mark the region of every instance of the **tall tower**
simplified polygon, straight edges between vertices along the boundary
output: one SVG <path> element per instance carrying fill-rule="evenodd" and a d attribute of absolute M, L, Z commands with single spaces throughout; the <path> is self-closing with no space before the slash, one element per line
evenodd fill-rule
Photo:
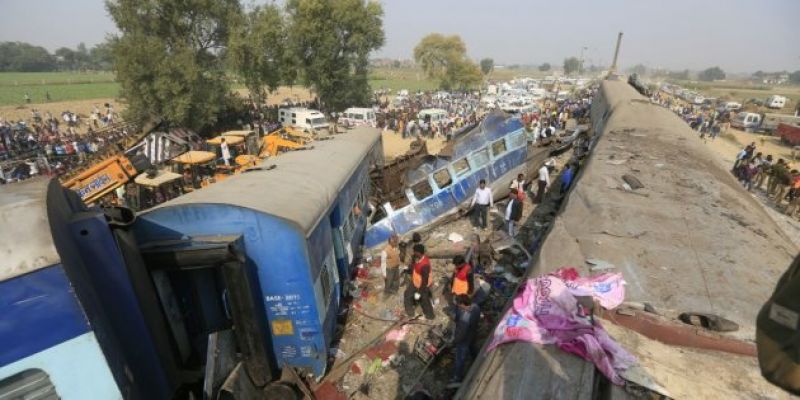
<path fill-rule="evenodd" d="M 616 45 L 615 51 L 612 63 L 611 67 L 610 65 L 608 76 L 615 75 L 617 67 L 617 62 L 623 34 L 623 32 L 619 32 L 617 40 Z"/>

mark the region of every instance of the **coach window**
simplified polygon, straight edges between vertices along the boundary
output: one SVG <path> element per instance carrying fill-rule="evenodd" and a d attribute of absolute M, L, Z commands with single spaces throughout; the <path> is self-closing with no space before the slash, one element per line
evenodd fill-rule
<path fill-rule="evenodd" d="M 417 200 L 422 200 L 430 196 L 433 192 L 432 188 L 430 184 L 427 180 L 423 180 L 413 185 L 412 185 L 411 189 L 414 195 Z"/>
<path fill-rule="evenodd" d="M 498 157 L 506 152 L 507 147 L 506 146 L 505 141 L 504 139 L 500 139 L 491 145 L 492 149 L 492 154 L 494 157 Z"/>
<path fill-rule="evenodd" d="M 5 399 L 56 399 L 60 398 L 53 383 L 47 373 L 40 369 L 27 369 L 0 380 L 0 398 Z"/>
<path fill-rule="evenodd" d="M 509 148 L 511 149 L 515 149 L 521 147 L 525 144 L 526 140 L 524 133 L 525 132 L 519 131 L 521 132 L 518 132 L 508 136 Z"/>
<path fill-rule="evenodd" d="M 483 149 L 479 150 L 474 153 L 470 156 L 473 169 L 479 169 L 486 165 L 490 161 L 488 149 Z"/>
<path fill-rule="evenodd" d="M 433 175 L 434 180 L 436 184 L 439 189 L 443 189 L 449 186 L 452 182 L 452 178 L 448 170 L 446 168 L 435 172 Z"/>
<path fill-rule="evenodd" d="M 461 176 L 469 172 L 470 171 L 470 167 L 468 162 L 466 158 L 461 158 L 463 159 L 458 160 L 453 163 L 452 164 L 453 169 L 455 172 L 456 176 Z"/>

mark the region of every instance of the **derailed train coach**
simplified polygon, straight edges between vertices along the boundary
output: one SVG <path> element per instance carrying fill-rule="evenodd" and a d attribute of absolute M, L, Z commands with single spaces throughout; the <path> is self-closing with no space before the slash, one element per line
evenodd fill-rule
<path fill-rule="evenodd" d="M 549 147 L 537 147 L 528 142 L 525 128 L 521 120 L 499 112 L 489 114 L 477 127 L 455 137 L 437 156 L 430 155 L 417 167 L 408 171 L 404 179 L 406 186 L 402 195 L 388 199 L 380 199 L 370 219 L 371 223 L 366 232 L 365 247 L 373 248 L 385 242 L 394 233 L 402 235 L 418 230 L 436 222 L 458 211 L 459 207 L 470 201 L 482 179 L 486 180 L 495 198 L 506 196 L 511 182 L 520 173 L 529 174 L 539 168 L 551 152 Z"/>
<path fill-rule="evenodd" d="M 325 373 L 337 315 L 353 262 L 358 259 L 366 221 L 365 209 L 370 190 L 369 170 L 382 162 L 382 146 L 379 131 L 365 126 L 317 144 L 315 149 L 282 155 L 268 167 L 258 168 L 165 203 L 138 216 L 125 209 L 87 209 L 74 194 L 52 181 L 46 195 L 47 211 L 36 237 L 53 235 L 52 251 L 30 250 L 29 254 L 49 254 L 35 270 L 19 269 L 19 261 L 3 269 L 3 305 L 10 311 L 0 316 L 0 338 L 16 346 L 0 351 L 0 394 L 48 377 L 59 398 L 180 398 L 188 396 L 214 398 L 224 388 L 247 386 L 265 392 L 272 388 L 286 394 L 276 383 L 284 366 L 297 368 L 301 373 L 319 377 Z M 41 271 L 54 271 L 63 299 L 58 302 L 70 305 L 69 326 L 51 315 L 55 306 L 51 288 L 18 281 Z M 54 353 L 56 358 L 37 363 L 19 363 L 77 337 L 89 337 L 82 342 L 88 349 Z M 75 328 L 55 338 L 48 338 L 66 327 Z M 20 215 L 14 215 L 17 224 L 30 224 Z M 0 192 L 3 205 L 10 194 Z M 21 323 L 32 325 L 21 332 Z M 29 347 L 23 354 L 15 349 Z"/>

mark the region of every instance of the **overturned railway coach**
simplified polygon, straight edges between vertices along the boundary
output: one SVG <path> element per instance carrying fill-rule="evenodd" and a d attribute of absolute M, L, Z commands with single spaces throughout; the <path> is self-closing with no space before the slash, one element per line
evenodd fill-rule
<path fill-rule="evenodd" d="M 369 170 L 382 162 L 382 146 L 379 131 L 365 126 L 318 144 L 314 150 L 290 153 L 276 159 L 274 167 L 257 168 L 170 201 L 137 216 L 125 209 L 88 209 L 74 192 L 62 188 L 56 181 L 38 181 L 39 187 L 26 191 L 26 182 L 0 192 L 3 227 L 20 227 L 2 230 L 4 251 L 13 251 L 0 271 L 0 307 L 4 308 L 0 321 L 0 395 L 41 386 L 65 399 L 108 398 L 185 398 L 189 392 L 212 399 L 229 383 L 243 379 L 259 390 L 279 378 L 282 367 L 292 367 L 314 376 L 324 375 L 341 298 L 351 275 L 351 266 L 358 258 L 367 220 L 364 211 L 370 191 Z M 32 228 L 30 234 L 19 231 L 24 227 Z"/>
<path fill-rule="evenodd" d="M 392 233 L 405 234 L 418 230 L 436 222 L 458 211 L 459 207 L 470 201 L 482 179 L 486 180 L 495 198 L 503 197 L 508 193 L 511 181 L 520 173 L 525 173 L 527 177 L 539 168 L 553 150 L 549 147 L 539 147 L 528 143 L 524 126 L 519 118 L 509 117 L 502 113 L 491 113 L 478 126 L 458 136 L 436 156 L 427 156 L 419 166 L 407 172 L 403 180 L 406 184 L 404 195 L 393 199 L 382 199 L 371 217 L 371 224 L 366 233 L 365 244 L 366 248 L 373 248 L 388 240 Z"/>

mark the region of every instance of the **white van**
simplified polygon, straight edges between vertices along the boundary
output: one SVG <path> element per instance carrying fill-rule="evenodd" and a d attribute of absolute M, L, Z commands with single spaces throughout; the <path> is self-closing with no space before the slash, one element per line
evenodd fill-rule
<path fill-rule="evenodd" d="M 425 109 L 421 110 L 418 114 L 418 118 L 420 122 L 426 121 L 429 117 L 430 123 L 438 123 L 440 122 L 445 123 L 449 122 L 448 114 L 446 110 L 440 109 L 430 108 L 432 109 Z"/>
<path fill-rule="evenodd" d="M 777 95 L 773 95 L 766 99 L 765 104 L 766 107 L 776 109 L 780 109 L 784 107 L 786 103 L 786 97 Z"/>
<path fill-rule="evenodd" d="M 376 115 L 373 109 L 369 108 L 358 108 L 352 107 L 347 109 L 341 114 L 340 121 L 342 124 L 355 126 L 362 125 L 367 125 L 375 127 L 377 123 L 376 119 Z"/>
<path fill-rule="evenodd" d="M 744 112 L 739 112 L 731 122 L 731 126 L 737 128 L 745 130 L 751 130 L 759 128 L 761 121 L 761 115 L 756 113 Z"/>
<path fill-rule="evenodd" d="M 311 132 L 328 129 L 329 125 L 324 115 L 320 111 L 304 108 L 280 108 L 278 114 L 278 119 L 282 126 L 289 127 L 287 126 L 295 127 L 307 132 Z"/>

